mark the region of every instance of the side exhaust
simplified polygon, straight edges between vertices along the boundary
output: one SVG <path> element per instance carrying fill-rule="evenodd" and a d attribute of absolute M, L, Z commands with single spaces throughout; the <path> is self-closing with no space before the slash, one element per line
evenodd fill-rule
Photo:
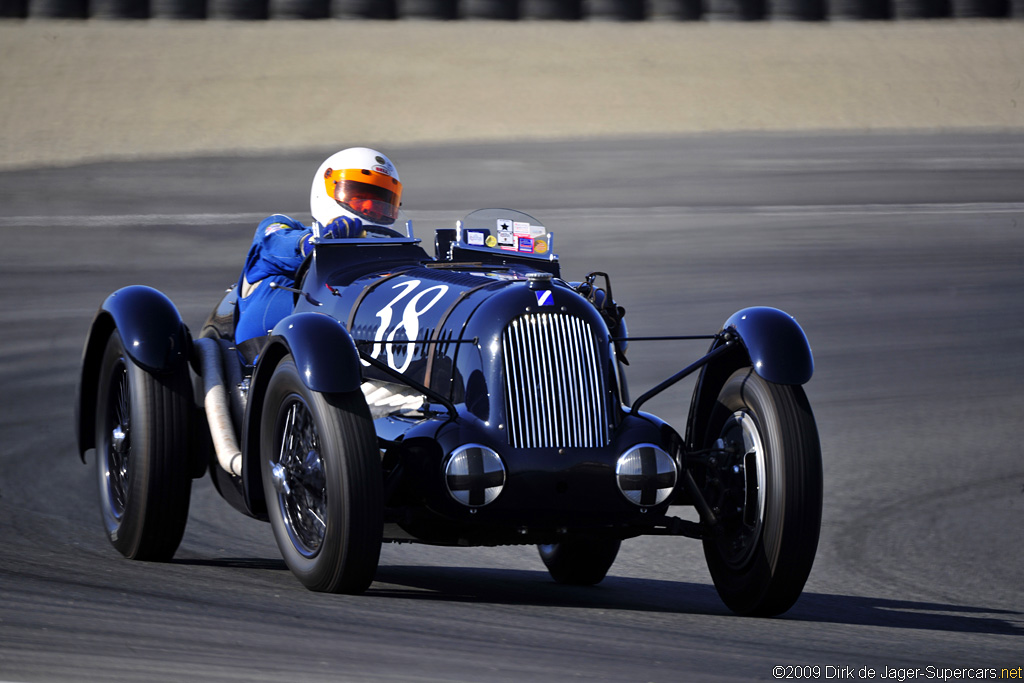
<path fill-rule="evenodd" d="M 241 467 L 242 461 L 240 449 L 233 427 L 227 393 L 225 389 L 222 364 L 220 354 L 220 347 L 216 340 L 209 338 L 196 339 L 194 345 L 198 352 L 201 363 L 204 386 L 204 406 L 218 462 L 225 471 L 236 476 L 241 476 Z"/>

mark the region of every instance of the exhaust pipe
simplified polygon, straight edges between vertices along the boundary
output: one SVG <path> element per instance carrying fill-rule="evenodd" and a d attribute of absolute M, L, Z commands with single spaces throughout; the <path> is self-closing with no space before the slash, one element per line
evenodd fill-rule
<path fill-rule="evenodd" d="M 224 384 L 223 371 L 219 343 L 211 338 L 201 338 L 194 341 L 201 363 L 204 388 L 204 406 L 218 462 L 225 471 L 236 476 L 241 476 L 241 453 L 232 422 L 228 398 Z"/>

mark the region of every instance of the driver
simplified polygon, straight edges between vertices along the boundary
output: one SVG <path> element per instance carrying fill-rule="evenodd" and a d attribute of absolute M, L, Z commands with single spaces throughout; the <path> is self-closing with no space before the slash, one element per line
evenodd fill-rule
<path fill-rule="evenodd" d="M 270 287 L 271 282 L 290 287 L 294 285 L 296 272 L 312 249 L 312 244 L 321 239 L 354 238 L 365 237 L 367 226 L 390 227 L 398 216 L 402 186 L 393 163 L 384 155 L 372 149 L 357 147 L 338 151 L 323 162 L 313 179 L 310 196 L 312 226 L 307 227 L 300 222 L 282 214 L 271 215 L 258 225 L 238 282 L 238 319 L 235 330 L 236 347 L 249 363 L 253 363 L 264 338 L 273 327 L 293 310 L 293 293 Z"/>

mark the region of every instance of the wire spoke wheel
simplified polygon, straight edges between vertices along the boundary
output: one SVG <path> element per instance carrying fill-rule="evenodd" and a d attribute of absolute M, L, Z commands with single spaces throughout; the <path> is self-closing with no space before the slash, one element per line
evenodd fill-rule
<path fill-rule="evenodd" d="M 306 557 L 313 557 L 321 550 L 327 527 L 326 521 L 328 513 L 326 482 L 323 459 L 319 451 L 319 438 L 308 408 L 299 396 L 293 396 L 289 402 L 282 406 L 281 423 L 276 430 L 280 446 L 278 460 L 270 463 L 279 509 L 290 538 L 298 551 Z"/>
<path fill-rule="evenodd" d="M 115 388 L 109 395 L 108 405 L 105 406 L 106 414 L 106 424 L 109 431 L 109 439 L 103 453 L 99 453 L 101 487 L 105 488 L 105 495 L 109 503 L 109 511 L 113 519 L 120 521 L 126 509 L 131 482 L 131 392 L 125 357 L 118 356 L 112 369 L 111 385 Z"/>
<path fill-rule="evenodd" d="M 309 589 L 322 592 L 353 593 L 363 592 L 373 580 L 379 559 L 383 530 L 383 491 L 381 465 L 373 423 L 361 391 L 339 394 L 320 393 L 307 388 L 293 358 L 287 354 L 275 367 L 267 385 L 262 404 L 259 458 L 268 515 L 278 547 L 293 574 Z"/>
<path fill-rule="evenodd" d="M 129 356 L 119 333 L 115 329 L 110 336 L 101 362 L 96 403 L 96 455 L 101 515 L 108 538 L 117 550 L 130 559 L 165 561 L 172 558 L 182 538 L 187 521 L 191 490 L 189 446 L 193 412 L 191 379 L 184 364 L 160 374 L 154 374 L 137 365 Z"/>

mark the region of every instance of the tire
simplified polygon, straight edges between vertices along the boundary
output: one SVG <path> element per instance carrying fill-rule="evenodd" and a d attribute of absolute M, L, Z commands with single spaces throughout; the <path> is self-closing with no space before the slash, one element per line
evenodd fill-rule
<path fill-rule="evenodd" d="M 332 17 L 340 19 L 366 19 L 393 20 L 398 18 L 396 4 L 396 0 L 332 0 Z"/>
<path fill-rule="evenodd" d="M 570 585 L 595 585 L 603 580 L 616 558 L 621 543 L 617 540 L 590 538 L 571 538 L 556 544 L 538 545 L 539 553 L 552 578 L 558 583 Z"/>
<path fill-rule="evenodd" d="M 34 18 L 79 18 L 83 19 L 88 17 L 88 0 L 33 0 L 28 3 L 28 16 Z"/>
<path fill-rule="evenodd" d="M 772 20 L 797 21 L 822 21 L 827 19 L 828 8 L 826 0 L 773 0 L 770 4 L 770 14 Z M 918 0 L 910 0 L 915 2 Z"/>
<path fill-rule="evenodd" d="M 179 546 L 187 523 L 191 489 L 189 438 L 194 410 L 187 365 L 172 373 L 154 375 L 135 364 L 127 354 L 119 333 L 115 330 L 109 338 L 101 363 L 96 407 L 96 451 L 101 515 L 109 540 L 120 553 L 131 560 L 170 561 Z"/>
<path fill-rule="evenodd" d="M 273 19 L 325 19 L 330 17 L 330 0 L 269 0 L 269 16 Z"/>
<path fill-rule="evenodd" d="M 149 5 L 148 0 L 90 0 L 89 5 L 90 17 L 98 19 L 149 19 Z"/>
<path fill-rule="evenodd" d="M 518 20 L 520 16 L 519 0 L 462 0 L 461 6 L 464 19 L 509 20 Z"/>
<path fill-rule="evenodd" d="M 700 20 L 703 15 L 703 0 L 649 0 L 647 7 L 648 11 L 648 19 L 657 21 L 661 20 L 670 21 L 693 21 Z"/>
<path fill-rule="evenodd" d="M 28 15 L 28 0 L 0 0 L 0 18 L 26 18 Z"/>
<path fill-rule="evenodd" d="M 459 18 L 459 9 L 457 0 L 397 0 L 396 7 L 396 12 L 399 18 L 404 19 L 455 20 Z"/>
<path fill-rule="evenodd" d="M 207 16 L 211 19 L 240 20 L 265 20 L 269 18 L 269 0 L 208 0 L 207 7 Z"/>
<path fill-rule="evenodd" d="M 799 598 L 814 561 L 819 536 L 822 504 L 822 470 L 820 446 L 814 418 L 801 386 L 771 384 L 758 376 L 748 367 L 734 373 L 723 386 L 709 424 L 706 447 L 741 445 L 733 457 L 712 458 L 702 479 L 705 497 L 719 518 L 719 530 L 703 540 L 706 560 L 717 591 L 729 609 L 740 615 L 773 616 L 786 612 Z"/>
<path fill-rule="evenodd" d="M 643 0 L 590 0 L 585 4 L 587 18 L 592 20 L 631 21 L 642 21 L 645 17 L 645 4 Z"/>
<path fill-rule="evenodd" d="M 205 19 L 207 14 L 206 0 L 150 0 L 150 13 L 152 18 L 157 19 L 192 20 Z"/>
<path fill-rule="evenodd" d="M 260 446 L 261 470 L 268 511 L 274 535 L 285 562 L 300 582 L 313 591 L 336 593 L 362 593 L 371 584 L 377 569 L 382 541 L 383 514 L 382 471 L 373 424 L 362 393 L 324 394 L 307 389 L 291 356 L 284 357 L 269 382 L 263 406 Z"/>
<path fill-rule="evenodd" d="M 525 19 L 552 20 L 579 20 L 583 18 L 582 0 L 522 0 L 521 7 L 521 16 Z"/>

